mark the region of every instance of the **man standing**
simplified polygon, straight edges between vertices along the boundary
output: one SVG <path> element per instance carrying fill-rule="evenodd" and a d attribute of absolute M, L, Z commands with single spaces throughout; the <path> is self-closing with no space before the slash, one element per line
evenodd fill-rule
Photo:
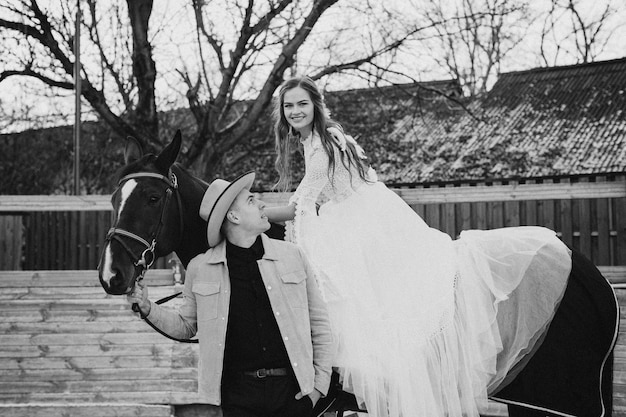
<path fill-rule="evenodd" d="M 200 207 L 200 216 L 208 222 L 207 236 L 210 249 L 192 260 L 187 267 L 183 304 L 178 311 L 169 310 L 149 301 L 147 291 L 140 283 L 128 297 L 128 302 L 138 304 L 144 316 L 160 329 L 177 338 L 190 338 L 197 333 L 199 341 L 198 386 L 200 401 L 221 406 L 225 417 L 290 416 L 296 417 L 307 416 L 321 396 L 326 395 L 330 381 L 333 346 L 328 315 L 308 261 L 298 247 L 289 243 L 272 239 L 263 234 L 270 226 L 264 211 L 265 204 L 249 192 L 255 175 L 248 172 L 230 183 L 220 179 L 213 181 L 207 190 Z"/>

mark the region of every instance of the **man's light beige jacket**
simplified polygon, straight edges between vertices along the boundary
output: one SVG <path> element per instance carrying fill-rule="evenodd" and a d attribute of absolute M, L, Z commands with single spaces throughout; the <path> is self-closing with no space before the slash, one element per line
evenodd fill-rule
<path fill-rule="evenodd" d="M 290 243 L 272 239 L 261 235 L 265 254 L 258 262 L 260 272 L 293 369 L 303 394 L 309 394 L 315 388 L 325 395 L 329 387 L 334 348 L 327 310 L 314 277 L 312 270 L 302 251 L 296 246 Z M 188 264 L 183 294 L 183 304 L 177 312 L 152 303 L 148 319 L 161 330 L 177 338 L 191 338 L 197 333 L 199 341 L 198 388 L 200 401 L 216 405 L 221 403 L 220 386 L 223 368 L 224 349 L 229 310 L 230 290 L 229 274 L 226 259 L 226 245 L 224 241 L 195 258 Z"/>

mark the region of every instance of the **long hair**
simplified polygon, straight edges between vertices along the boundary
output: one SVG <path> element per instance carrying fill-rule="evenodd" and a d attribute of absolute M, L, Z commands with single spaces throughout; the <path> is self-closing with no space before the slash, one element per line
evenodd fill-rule
<path fill-rule="evenodd" d="M 275 167 L 279 175 L 279 180 L 275 187 L 282 191 L 289 191 L 291 186 L 291 160 L 292 146 L 300 139 L 300 134 L 290 126 L 286 119 L 283 111 L 284 97 L 286 92 L 294 88 L 299 87 L 303 89 L 308 93 L 314 107 L 313 130 L 320 135 L 322 145 L 329 158 L 328 176 L 332 183 L 336 164 L 334 148 L 339 148 L 331 134 L 326 129 L 330 127 L 337 127 L 343 134 L 343 129 L 339 123 L 327 117 L 323 97 L 315 83 L 309 76 L 288 78 L 280 87 L 278 96 L 275 102 L 273 115 L 274 119 L 275 149 L 277 155 L 275 163 Z M 348 142 L 346 146 L 346 152 L 340 152 L 342 165 L 350 172 L 350 166 L 354 166 L 362 179 L 368 182 L 367 175 L 368 167 L 360 157 L 354 145 Z"/>

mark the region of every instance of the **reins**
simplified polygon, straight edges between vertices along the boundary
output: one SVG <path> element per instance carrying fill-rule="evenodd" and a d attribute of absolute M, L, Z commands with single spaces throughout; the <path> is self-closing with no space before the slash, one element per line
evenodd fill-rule
<path fill-rule="evenodd" d="M 165 182 L 168 186 L 165 193 L 165 198 L 158 223 L 149 241 L 136 234 L 124 229 L 117 227 L 117 224 L 110 228 L 106 237 L 106 242 L 113 240 L 117 241 L 133 259 L 135 268 L 140 270 L 135 281 L 140 282 L 143 280 L 146 273 L 153 264 L 156 259 L 155 251 L 158 237 L 164 224 L 165 215 L 167 211 L 172 195 L 176 194 L 176 198 L 179 215 L 179 227 L 180 232 L 179 243 L 182 238 L 182 233 L 184 221 L 183 216 L 182 204 L 178 188 L 178 181 L 176 176 L 170 169 L 167 177 L 160 174 L 149 172 L 139 172 L 130 174 L 121 178 L 118 183 L 118 187 L 128 180 L 138 178 L 155 178 Z M 168 338 L 179 342 L 188 343 L 198 343 L 198 339 L 179 339 L 167 334 L 153 324 L 141 311 L 137 303 L 132 304 L 132 311 L 139 313 L 140 317 L 148 323 L 155 331 Z M 140 255 L 136 254 L 124 240 L 123 238 L 128 238 L 142 244 L 145 248 Z M 182 293 L 178 293 L 165 297 L 155 302 L 157 304 L 162 304 L 176 297 Z"/>

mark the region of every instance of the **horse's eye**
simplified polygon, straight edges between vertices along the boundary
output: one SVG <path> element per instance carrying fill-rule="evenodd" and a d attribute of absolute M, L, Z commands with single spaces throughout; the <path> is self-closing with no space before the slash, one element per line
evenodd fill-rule
<path fill-rule="evenodd" d="M 154 204 L 158 202 L 160 200 L 160 196 L 156 195 L 153 195 L 149 197 L 149 202 L 150 204 Z"/>

